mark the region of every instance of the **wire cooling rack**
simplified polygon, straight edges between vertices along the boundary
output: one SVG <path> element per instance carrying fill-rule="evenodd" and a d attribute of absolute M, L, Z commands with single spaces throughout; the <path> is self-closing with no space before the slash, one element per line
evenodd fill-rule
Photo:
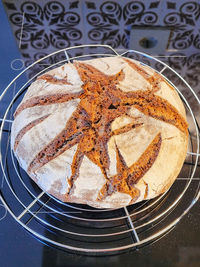
<path fill-rule="evenodd" d="M 187 92 L 191 92 L 193 96 L 193 100 L 200 106 L 200 102 L 194 91 L 184 79 L 168 65 L 157 58 L 134 50 L 129 50 L 121 54 L 123 56 L 138 59 L 141 63 L 145 65 L 148 59 L 149 64 L 174 86 L 184 102 L 189 123 L 189 148 L 185 162 L 179 175 L 172 187 L 166 192 L 157 198 L 118 209 L 97 209 L 84 205 L 64 203 L 49 195 L 40 189 L 28 176 L 20 167 L 11 150 L 10 145 L 10 131 L 13 118 L 13 113 L 20 102 L 29 85 L 40 75 L 48 70 L 75 59 L 88 59 L 105 56 L 117 56 L 121 55 L 108 45 L 83 45 L 69 48 L 57 51 L 36 61 L 25 69 L 11 81 L 2 94 L 0 98 L 0 102 L 2 113 L 0 133 L 1 156 L 0 161 L 3 176 L 0 187 L 0 198 L 5 208 L 19 224 L 36 237 L 44 242 L 63 249 L 84 253 L 98 254 L 113 253 L 131 248 L 139 248 L 150 243 L 158 240 L 166 234 L 173 228 L 198 200 L 200 196 L 200 179 L 196 174 L 198 166 L 199 148 L 199 128 L 195 116 L 188 98 Z M 184 94 L 169 77 L 175 76 L 187 90 Z M 31 75 L 30 79 L 26 78 Z"/>

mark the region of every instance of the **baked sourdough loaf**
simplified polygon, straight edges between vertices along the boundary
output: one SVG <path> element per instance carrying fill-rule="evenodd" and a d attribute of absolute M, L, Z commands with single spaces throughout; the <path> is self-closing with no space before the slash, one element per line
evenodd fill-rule
<path fill-rule="evenodd" d="M 31 84 L 15 113 L 15 118 L 12 126 L 11 143 L 13 151 L 21 166 L 38 185 L 45 191 L 65 202 L 81 203 L 100 208 L 116 208 L 120 207 L 155 197 L 167 190 L 172 184 L 180 171 L 186 155 L 188 140 L 187 122 L 184 107 L 176 91 L 164 78 L 149 67 L 144 66 L 136 61 L 121 57 L 107 57 L 65 64 L 38 77 L 36 81 Z"/>

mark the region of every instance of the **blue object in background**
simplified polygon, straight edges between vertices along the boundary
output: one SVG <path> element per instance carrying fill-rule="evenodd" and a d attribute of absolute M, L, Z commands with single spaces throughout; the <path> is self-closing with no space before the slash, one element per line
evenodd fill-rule
<path fill-rule="evenodd" d="M 19 50 L 17 46 L 16 39 L 15 39 L 8 21 L 2 2 L 0 0 L 0 28 L 1 32 L 0 51 L 0 66 L 1 64 L 0 71 L 0 94 L 2 93 L 5 88 L 14 77 L 22 70 L 21 68 L 23 67 L 21 59 L 21 55 Z M 19 70 L 14 70 L 13 68 L 17 69 Z"/>

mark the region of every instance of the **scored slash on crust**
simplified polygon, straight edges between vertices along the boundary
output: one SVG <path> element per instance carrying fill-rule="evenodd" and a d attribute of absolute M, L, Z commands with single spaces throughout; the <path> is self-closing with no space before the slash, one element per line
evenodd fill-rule
<path fill-rule="evenodd" d="M 69 93 L 63 94 L 57 94 L 37 96 L 38 97 L 33 97 L 27 100 L 18 107 L 14 115 L 14 117 L 16 117 L 25 109 L 36 106 L 48 105 L 56 103 L 62 103 L 78 98 L 81 94 L 82 92 L 78 93 L 74 93 L 68 94 Z"/>
<path fill-rule="evenodd" d="M 151 143 L 137 161 L 128 168 L 116 144 L 117 174 L 111 177 L 107 175 L 110 163 L 107 146 L 109 140 L 112 136 L 125 133 L 137 127 L 141 127 L 143 123 L 138 123 L 136 119 L 131 117 L 135 121 L 119 129 L 112 131 L 111 126 L 112 122 L 118 117 L 124 115 L 128 116 L 130 108 L 134 107 L 143 113 L 154 118 L 171 124 L 187 135 L 187 122 L 171 104 L 166 100 L 154 94 L 154 93 L 160 89 L 160 82 L 164 80 L 158 74 L 150 75 L 138 65 L 126 59 L 124 59 L 128 64 L 148 81 L 151 86 L 148 90 L 144 91 L 139 90 L 131 92 L 124 92 L 116 86 L 125 78 L 123 70 L 115 75 L 107 75 L 98 70 L 94 67 L 86 63 L 76 62 L 74 64 L 83 83 L 82 87 L 83 92 L 74 94 L 60 94 L 35 97 L 27 100 L 19 106 L 14 116 L 16 116 L 23 110 L 29 107 L 44 105 L 48 105 L 52 103 L 61 103 L 69 101 L 76 98 L 81 98 L 76 110 L 66 124 L 65 129 L 35 156 L 28 168 L 28 173 L 35 172 L 44 165 L 58 156 L 76 144 L 79 144 L 73 159 L 71 167 L 72 175 L 68 180 L 69 188 L 68 194 L 70 194 L 74 183 L 79 174 L 79 170 L 84 155 L 88 157 L 92 162 L 99 166 L 106 180 L 106 182 L 100 191 L 98 196 L 98 200 L 102 200 L 116 192 L 129 194 L 133 200 L 138 198 L 140 194 L 139 190 L 134 186 L 143 176 L 153 164 L 158 156 L 162 141 L 161 133 L 157 134 Z M 67 83 L 66 79 L 59 80 L 48 74 L 38 77 L 52 83 Z M 30 126 L 21 130 L 24 136 L 26 131 L 30 130 Z M 21 141 L 17 138 L 17 144 Z M 41 123 L 40 119 L 37 123 Z"/>
<path fill-rule="evenodd" d="M 19 132 L 15 138 L 14 147 L 14 151 L 16 151 L 16 149 L 21 139 L 24 135 L 27 132 L 36 125 L 40 123 L 45 120 L 45 119 L 49 117 L 50 114 L 46 114 L 48 115 L 42 116 L 42 117 L 31 122 L 19 131 Z"/>
<path fill-rule="evenodd" d="M 108 180 L 100 191 L 98 198 L 99 200 L 103 200 L 106 196 L 110 196 L 114 192 L 118 191 L 119 192 L 125 193 L 130 195 L 132 199 L 136 199 L 140 194 L 139 190 L 133 186 L 144 176 L 144 175 L 151 167 L 156 159 L 158 155 L 161 145 L 162 140 L 160 132 L 157 135 L 151 143 L 135 163 L 133 163 L 129 168 L 126 164 L 115 142 L 116 149 L 117 169 L 117 175 L 108 178 Z"/>

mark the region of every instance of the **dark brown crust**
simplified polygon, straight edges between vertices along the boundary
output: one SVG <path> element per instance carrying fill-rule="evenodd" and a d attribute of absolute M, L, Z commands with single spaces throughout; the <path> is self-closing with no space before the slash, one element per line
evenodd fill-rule
<path fill-rule="evenodd" d="M 114 75 L 107 75 L 103 73 L 94 67 L 88 64 L 79 62 L 74 62 L 75 67 L 76 67 L 79 74 L 83 82 L 96 81 L 102 82 L 106 85 L 109 85 L 111 81 L 111 83 L 118 84 L 118 82 L 123 80 L 125 76 L 123 70 Z"/>
<path fill-rule="evenodd" d="M 76 144 L 79 143 L 83 135 L 83 133 L 88 127 L 87 122 L 84 121 L 79 118 L 79 116 L 81 112 L 80 110 L 76 110 L 67 123 L 65 129 L 55 138 L 45 147 L 37 154 L 30 164 L 28 168 L 28 172 L 34 172 L 38 169 L 64 152 Z"/>
<path fill-rule="evenodd" d="M 39 152 L 36 156 L 31 162 L 28 168 L 28 173 L 34 172 L 46 164 L 50 161 L 57 157 L 76 144 L 79 143 L 79 142 L 81 138 L 81 133 L 78 133 L 75 135 L 68 137 L 68 139 L 65 137 L 68 135 L 67 134 L 66 130 L 63 130 L 54 140 Z M 64 142 L 62 139 L 62 138 L 66 138 L 66 139 Z"/>
<path fill-rule="evenodd" d="M 14 115 L 16 118 L 17 116 L 17 115 L 25 109 L 36 106 L 40 106 L 53 104 L 58 103 L 63 103 L 69 101 L 73 99 L 79 98 L 82 92 L 78 93 L 64 94 L 59 94 L 45 95 L 33 97 L 27 100 L 20 105 L 17 109 Z"/>
<path fill-rule="evenodd" d="M 73 187 L 74 182 L 77 178 L 79 175 L 79 169 L 83 159 L 84 155 L 84 154 L 81 150 L 81 149 L 80 145 L 79 145 L 75 154 L 73 158 L 73 161 L 71 166 L 72 174 L 70 178 L 69 180 L 68 178 L 69 189 L 68 194 L 70 194 Z"/>
<path fill-rule="evenodd" d="M 67 81 L 67 74 L 66 76 L 65 74 L 66 78 L 60 79 L 57 78 L 52 75 L 48 74 L 44 74 L 44 75 L 38 77 L 37 80 L 45 80 L 50 83 L 54 84 L 67 85 L 72 85 L 71 83 Z"/>
<path fill-rule="evenodd" d="M 120 192 L 125 193 L 130 195 L 132 199 L 137 199 L 139 196 L 139 192 L 134 186 L 145 174 L 153 165 L 157 157 L 160 150 L 162 140 L 161 133 L 159 133 L 135 163 L 133 163 L 129 168 L 126 164 L 116 144 L 116 148 L 117 170 L 117 174 L 109 178 L 100 191 L 98 196 L 98 200 L 103 200 L 114 192 Z"/>
<path fill-rule="evenodd" d="M 17 135 L 15 139 L 14 146 L 14 151 L 16 151 L 18 145 L 21 139 L 29 130 L 43 121 L 48 117 L 49 117 L 49 114 L 46 115 L 31 122 L 21 129 Z"/>

